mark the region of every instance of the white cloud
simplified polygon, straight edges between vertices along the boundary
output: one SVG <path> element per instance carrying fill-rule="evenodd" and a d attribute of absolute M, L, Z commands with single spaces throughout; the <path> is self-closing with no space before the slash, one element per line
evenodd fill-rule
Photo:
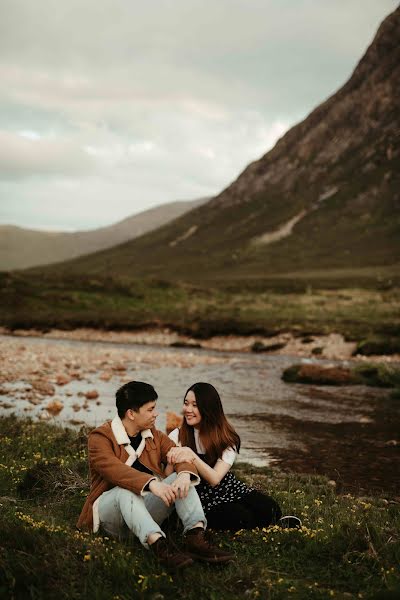
<path fill-rule="evenodd" d="M 84 175 L 91 172 L 93 164 L 87 153 L 74 142 L 69 140 L 45 139 L 33 132 L 27 132 L 20 134 L 0 131 L 0 174 L 2 178 L 22 178 L 36 176 L 52 176 L 74 174 Z"/>
<path fill-rule="evenodd" d="M 16 132 L 22 137 L 25 138 L 32 140 L 37 140 L 41 138 L 41 135 L 38 133 L 34 131 L 28 130 L 24 130 Z"/>
<path fill-rule="evenodd" d="M 0 0 L 0 169 L 0 221 L 42 223 L 61 227 L 85 227 L 99 225 L 166 201 L 216 194 L 233 180 L 248 163 L 262 156 L 289 127 L 299 120 L 346 79 L 371 40 L 382 18 L 397 6 L 397 0 L 334 0 L 317 3 L 313 0 L 148 0 L 72 0 L 62 3 L 51 0 Z"/>

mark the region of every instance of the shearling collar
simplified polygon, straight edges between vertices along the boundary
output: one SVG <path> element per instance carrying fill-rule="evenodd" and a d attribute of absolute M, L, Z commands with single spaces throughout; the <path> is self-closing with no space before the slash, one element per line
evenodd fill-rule
<path fill-rule="evenodd" d="M 116 440 L 118 444 L 130 445 L 130 440 L 126 430 L 120 418 L 117 414 L 111 422 L 112 431 Z M 146 429 L 141 431 L 142 439 L 153 438 L 153 435 L 150 429 Z"/>

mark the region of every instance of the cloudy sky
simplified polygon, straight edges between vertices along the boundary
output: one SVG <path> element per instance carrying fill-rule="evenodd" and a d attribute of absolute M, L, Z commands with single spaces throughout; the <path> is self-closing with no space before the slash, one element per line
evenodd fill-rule
<path fill-rule="evenodd" d="M 398 6 L 398 0 L 146 0 L 0 0 L 0 222 L 35 228 L 72 230 L 99 227 L 164 202 L 214 195 L 235 179 L 247 164 L 263 155 L 288 128 L 306 116 L 312 109 L 344 83 L 369 44 L 383 18 Z"/>

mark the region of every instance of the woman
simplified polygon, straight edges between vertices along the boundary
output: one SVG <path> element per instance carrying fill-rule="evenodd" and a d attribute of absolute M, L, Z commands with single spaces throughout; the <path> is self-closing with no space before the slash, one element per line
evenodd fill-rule
<path fill-rule="evenodd" d="M 225 416 L 219 394 L 210 383 L 196 383 L 187 390 L 184 398 L 183 413 L 184 418 L 181 428 L 171 431 L 170 438 L 179 446 L 169 450 L 168 459 L 170 464 L 189 460 L 194 463 L 202 480 L 197 489 L 210 527 L 214 529 L 227 530 L 252 529 L 256 527 L 265 527 L 272 524 L 279 524 L 283 527 L 301 527 L 301 522 L 296 516 L 281 517 L 280 507 L 274 499 L 248 486 L 237 479 L 230 470 L 240 449 L 240 438 Z"/>

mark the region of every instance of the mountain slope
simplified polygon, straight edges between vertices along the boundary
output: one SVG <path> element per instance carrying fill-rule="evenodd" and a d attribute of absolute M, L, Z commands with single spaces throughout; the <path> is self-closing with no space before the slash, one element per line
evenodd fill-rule
<path fill-rule="evenodd" d="M 113 246 L 135 238 L 161 226 L 203 203 L 205 199 L 183 202 L 174 202 L 155 207 L 124 219 L 112 225 L 93 230 L 72 232 L 56 232 L 32 230 L 10 225 L 0 225 L 0 270 L 22 269 L 37 265 L 52 264 Z"/>
<path fill-rule="evenodd" d="M 123 245 L 61 265 L 59 271 L 71 274 L 90 272 L 102 274 L 149 275 L 195 279 L 230 277 L 258 277 L 271 274 L 316 269 L 364 267 L 400 263 L 400 6 L 383 21 L 373 42 L 347 82 L 339 91 L 319 106 L 302 122 L 287 132 L 270 152 L 248 166 L 238 178 L 218 196 L 168 225 Z"/>

